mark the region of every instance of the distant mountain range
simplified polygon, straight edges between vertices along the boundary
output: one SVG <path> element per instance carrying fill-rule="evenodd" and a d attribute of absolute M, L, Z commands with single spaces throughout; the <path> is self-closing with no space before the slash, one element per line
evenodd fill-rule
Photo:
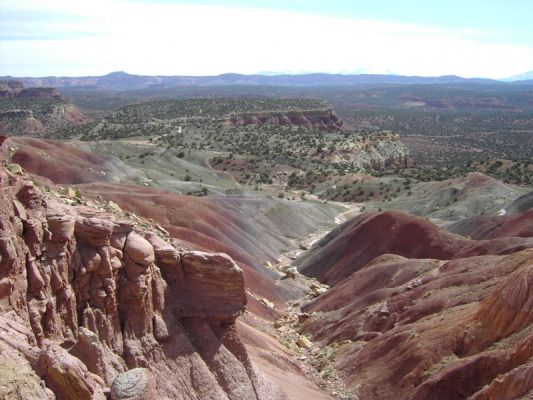
<path fill-rule="evenodd" d="M 72 87 L 97 88 L 113 90 L 128 90 L 155 87 L 200 86 L 251 85 L 292 86 L 369 85 L 384 84 L 447 84 L 470 83 L 497 83 L 501 81 L 478 78 L 464 78 L 452 75 L 435 77 L 429 77 L 390 75 L 362 74 L 350 75 L 338 74 L 316 73 L 296 75 L 246 75 L 230 73 L 214 76 L 159 76 L 135 75 L 120 71 L 101 76 L 71 77 L 45 77 L 37 78 L 27 77 L 17 78 L 9 76 L 0 78 L 6 80 L 17 80 L 22 81 L 26 87 L 52 87 L 61 88 Z"/>
<path fill-rule="evenodd" d="M 529 71 L 524 73 L 510 77 L 511 78 L 505 79 L 507 80 L 505 81 L 522 83 L 533 84 L 533 71 Z"/>

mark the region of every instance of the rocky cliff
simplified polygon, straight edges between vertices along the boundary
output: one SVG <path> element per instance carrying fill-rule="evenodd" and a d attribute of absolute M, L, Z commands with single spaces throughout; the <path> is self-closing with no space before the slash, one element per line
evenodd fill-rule
<path fill-rule="evenodd" d="M 292 111 L 279 113 L 277 112 L 271 112 L 245 113 L 233 115 L 228 118 L 226 122 L 229 125 L 239 126 L 248 125 L 255 125 L 260 126 L 264 125 L 275 126 L 301 126 L 309 129 L 330 130 L 341 130 L 343 127 L 343 122 L 333 110 L 328 109 L 326 110 Z"/>
<path fill-rule="evenodd" d="M 28 98 L 32 97 L 37 98 L 61 98 L 60 94 L 55 88 L 49 87 L 34 87 L 26 88 L 22 82 L 14 80 L 16 81 L 0 81 L 0 97 L 9 98 Z"/>
<path fill-rule="evenodd" d="M 15 399 L 105 399 L 107 395 L 114 399 L 281 399 L 285 396 L 255 369 L 236 330 L 235 319 L 245 310 L 246 298 L 243 272 L 228 255 L 186 251 L 178 242 L 161 238 L 153 231 L 138 228 L 132 220 L 90 207 L 66 205 L 39 189 L 20 171 L 15 174 L 8 171 L 3 158 L 0 173 L 1 194 L 0 200 L 0 347 L 2 355 L 0 373 L 0 397 Z"/>
<path fill-rule="evenodd" d="M 56 89 L 35 87 L 25 88 L 20 81 L 0 81 L 0 134 L 28 136 L 40 136 L 68 126 L 72 126 L 86 122 L 87 118 L 79 109 L 65 100 Z"/>

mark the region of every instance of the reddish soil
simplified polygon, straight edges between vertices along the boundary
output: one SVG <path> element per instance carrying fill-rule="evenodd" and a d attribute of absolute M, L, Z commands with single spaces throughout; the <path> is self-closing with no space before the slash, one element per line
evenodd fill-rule
<path fill-rule="evenodd" d="M 479 216 L 466 219 L 453 224 L 447 230 L 469 237 L 476 240 L 487 239 L 491 239 L 505 237 L 533 237 L 533 208 L 520 214 L 497 216 Z"/>
<path fill-rule="evenodd" d="M 106 165 L 109 165 L 109 159 L 95 154 L 82 151 L 71 145 L 65 143 L 48 140 L 28 138 L 13 137 L 9 139 L 8 146 L 16 146 L 17 150 L 12 157 L 12 162 L 20 164 L 28 172 L 47 178 L 56 183 L 61 184 L 76 184 L 100 181 L 106 181 L 110 179 L 109 172 Z"/>
<path fill-rule="evenodd" d="M 336 284 L 361 268 L 376 257 L 385 254 L 394 254 L 410 258 L 432 258 L 444 260 L 466 256 L 489 254 L 504 254 L 533 246 L 533 238 L 501 238 L 488 241 L 474 241 L 462 236 L 449 233 L 440 229 L 425 219 L 396 211 L 390 211 L 381 213 L 367 213 L 349 221 L 329 234 L 315 245 L 313 249 L 301 258 L 297 263 L 301 272 L 317 278 L 330 285 Z"/>
<path fill-rule="evenodd" d="M 344 225 L 306 260 L 303 271 L 311 271 L 335 286 L 303 308 L 311 315 L 301 330 L 322 346 L 328 345 L 336 349 L 333 365 L 362 399 L 455 399 L 522 398 L 533 390 L 531 375 L 531 356 L 533 352 L 533 241 L 529 238 L 503 237 L 500 231 L 499 239 L 476 241 L 442 231 L 423 219 L 394 212 L 364 215 Z"/>
<path fill-rule="evenodd" d="M 119 393 L 129 393 L 127 398 L 166 399 L 288 400 L 287 393 L 296 400 L 308 396 L 319 399 L 329 399 L 295 367 L 285 376 L 280 366 L 290 364 L 290 356 L 279 344 L 259 331 L 240 323 L 242 329 L 237 330 L 236 319 L 244 313 L 247 302 L 252 299 L 249 309 L 266 318 L 276 318 L 276 312 L 269 308 L 265 311 L 249 293 L 252 286 L 281 298 L 289 293 L 289 282 L 278 287 L 272 277 L 240 262 L 246 273 L 226 254 L 189 251 L 170 237 L 157 235 L 158 228 L 120 212 L 103 211 L 104 202 L 99 201 L 99 208 L 81 205 L 66 205 L 72 200 L 58 198 L 37 188 L 25 173 L 13 174 L 7 171 L 3 157 L 0 152 L 0 253 L 0 375 L 2 398 L 33 400 L 50 398 L 91 400 L 120 399 Z M 272 357 L 264 357 L 258 347 L 264 338 L 268 339 L 267 347 L 272 347 Z M 195 220 L 194 212 L 200 212 L 202 205 L 195 208 L 184 198 L 184 207 L 191 206 L 188 220 Z M 202 214 L 205 221 L 214 216 L 212 211 Z M 255 354 L 250 356 L 242 337 Z M 267 377 L 261 369 L 270 371 Z"/>
<path fill-rule="evenodd" d="M 146 393 L 154 390 L 174 398 L 209 399 L 286 399 L 280 388 L 293 400 L 330 398 L 308 379 L 293 355 L 270 335 L 271 321 L 281 316 L 279 311 L 260 302 L 262 296 L 280 307 L 303 293 L 290 279 L 283 280 L 260 264 L 274 258 L 271 233 L 265 233 L 232 202 L 260 200 L 226 200 L 180 196 L 146 187 L 107 183 L 106 158 L 82 152 L 69 145 L 31 139 L 14 139 L 19 147 L 12 161 L 55 182 L 78 185 L 84 197 L 109 210 L 105 212 L 84 205 L 68 206 L 34 187 L 25 175 L 15 176 L 0 168 L 2 195 L 0 199 L 0 321 L 0 364 L 0 373 L 18 364 L 22 375 L 14 380 L 34 384 L 32 396 L 14 398 L 48 398 L 40 379 L 60 396 L 102 399 L 114 378 L 132 367 L 144 368 L 147 375 Z M 532 211 L 510 216 L 472 218 L 455 230 L 471 237 L 445 232 L 423 218 L 393 212 L 363 214 L 340 226 L 317 243 L 298 263 L 300 271 L 332 285 L 328 291 L 305 304 L 303 310 L 309 314 L 297 328 L 314 342 L 309 354 L 329 347 L 329 364 L 363 400 L 421 399 L 525 399 L 533 395 L 533 258 Z M 182 246 L 211 253 L 202 254 L 172 247 L 177 238 Z M 149 231 L 162 231 L 154 223 L 170 232 L 163 240 Z M 110 200 L 118 204 L 124 212 L 110 211 Z M 74 386 L 66 386 L 58 376 L 65 376 Z M 237 321 L 247 302 L 247 313 Z"/>

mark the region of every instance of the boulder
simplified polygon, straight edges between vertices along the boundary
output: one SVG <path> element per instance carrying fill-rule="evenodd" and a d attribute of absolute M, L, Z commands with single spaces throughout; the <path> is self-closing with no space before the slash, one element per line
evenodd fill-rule
<path fill-rule="evenodd" d="M 221 253 L 206 253 L 194 251 L 181 254 L 181 262 L 186 281 L 190 299 L 194 299 L 187 313 L 196 313 L 210 318 L 223 319 L 236 317 L 243 311 L 247 301 L 244 280 L 243 272 L 228 255 Z"/>
<path fill-rule="evenodd" d="M 116 203 L 112 201 L 109 201 L 108 204 L 109 207 L 113 210 L 119 213 L 123 213 L 123 211 L 121 207 Z"/>
<path fill-rule="evenodd" d="M 297 344 L 300 348 L 309 349 L 313 346 L 312 342 L 305 336 L 304 335 L 300 335 L 298 339 Z"/>
<path fill-rule="evenodd" d="M 76 221 L 75 228 L 75 235 L 79 242 L 88 246 L 98 248 L 109 245 L 110 238 L 113 231 L 113 223 L 110 221 L 97 218 L 81 218 Z"/>
<path fill-rule="evenodd" d="M 152 245 L 156 260 L 163 263 L 172 264 L 177 262 L 179 255 L 178 251 L 171 245 L 152 232 L 145 233 L 146 240 Z"/>
<path fill-rule="evenodd" d="M 131 232 L 128 236 L 125 244 L 124 251 L 135 263 L 145 266 L 147 266 L 155 262 L 155 258 L 154 249 L 150 243 L 145 239 L 135 232 Z"/>
<path fill-rule="evenodd" d="M 120 374 L 116 377 L 111 386 L 111 400 L 146 400 L 155 398 L 155 382 L 150 372 L 145 368 L 136 368 Z"/>
<path fill-rule="evenodd" d="M 41 374 L 45 381 L 47 386 L 54 392 L 59 399 L 95 400 L 97 393 L 102 391 L 103 383 L 100 378 L 90 373 L 85 365 L 77 358 L 71 355 L 64 349 L 57 345 L 52 344 L 42 351 L 39 361 L 39 367 Z"/>

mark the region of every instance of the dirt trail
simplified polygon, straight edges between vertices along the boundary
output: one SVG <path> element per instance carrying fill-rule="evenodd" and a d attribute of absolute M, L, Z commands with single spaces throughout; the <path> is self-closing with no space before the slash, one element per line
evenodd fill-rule
<path fill-rule="evenodd" d="M 363 204 L 357 203 L 344 203 L 334 202 L 334 204 L 340 205 L 348 208 L 346 211 L 341 213 L 335 217 L 335 222 L 338 226 L 339 225 L 359 215 L 363 212 L 362 205 Z"/>

